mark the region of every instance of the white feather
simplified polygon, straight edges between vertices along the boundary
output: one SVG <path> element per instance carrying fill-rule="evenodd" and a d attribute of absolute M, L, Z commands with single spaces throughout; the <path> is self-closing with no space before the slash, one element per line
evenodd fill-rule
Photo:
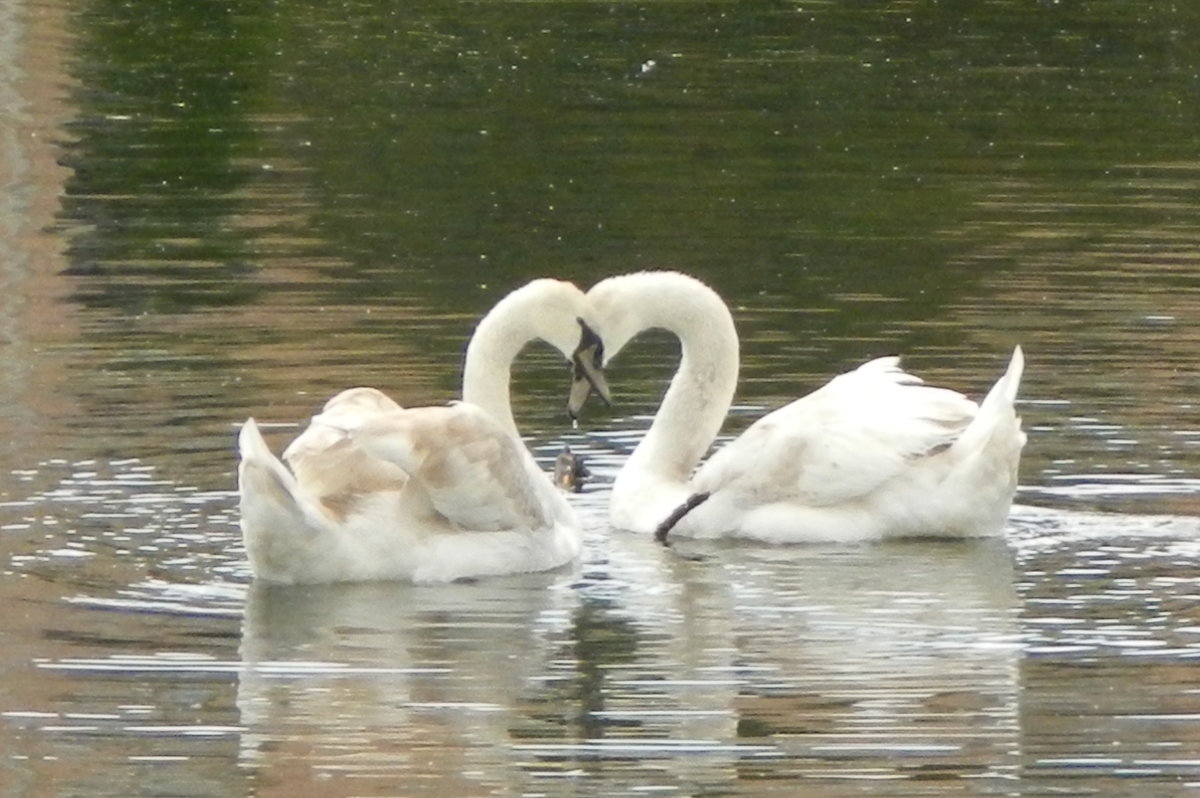
<path fill-rule="evenodd" d="M 448 406 L 404 409 L 374 388 L 353 388 L 336 395 L 284 453 L 291 471 L 271 453 L 252 418 L 239 434 L 241 527 L 254 576 L 283 584 L 395 579 L 428 582 L 556 568 L 579 556 L 582 530 L 572 509 L 517 436 L 508 394 L 511 362 L 527 342 L 539 338 L 548 341 L 569 358 L 579 340 L 584 295 L 570 283 L 539 279 L 505 297 L 481 322 L 469 346 L 464 371 L 464 396 L 473 400 Z"/>
<path fill-rule="evenodd" d="M 706 492 L 710 497 L 683 516 L 670 534 L 701 537 L 735 536 L 772 542 L 851 541 L 907 536 L 984 536 L 1001 534 L 1016 487 L 1017 467 L 1025 437 L 1013 407 L 1024 363 L 1019 346 L 1006 373 L 981 406 L 957 392 L 929 386 L 900 368 L 898 357 L 880 358 L 838 377 L 811 394 L 762 417 L 693 473 L 729 408 L 737 375 L 737 339 L 729 311 L 710 288 L 684 274 L 651 272 L 611 278 L 589 290 L 589 323 L 604 341 L 610 358 L 645 327 L 664 327 L 680 337 L 683 357 L 651 428 L 615 480 L 610 515 L 615 526 L 649 533 L 692 495 Z"/>

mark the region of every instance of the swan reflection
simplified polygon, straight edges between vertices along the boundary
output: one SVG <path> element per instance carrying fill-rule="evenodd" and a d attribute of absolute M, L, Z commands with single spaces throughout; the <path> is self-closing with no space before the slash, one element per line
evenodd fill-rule
<path fill-rule="evenodd" d="M 479 583 L 419 587 L 383 584 L 289 588 L 254 585 L 247 600 L 237 701 L 244 729 L 240 756 L 266 790 L 293 791 L 318 776 L 403 785 L 405 795 L 507 794 L 550 789 L 557 780 L 600 780 L 608 790 L 677 786 L 753 793 L 758 778 L 789 777 L 806 784 L 884 777 L 898 785 L 930 775 L 1002 781 L 1012 777 L 1019 742 L 1018 677 L 1019 646 L 1011 555 L 1002 541 L 911 542 L 849 548 L 777 548 L 690 541 L 665 550 L 647 537 L 615 533 L 593 550 L 580 575 L 532 575 Z"/>
<path fill-rule="evenodd" d="M 485 782 L 492 788 L 511 787 L 506 745 L 513 704 L 538 685 L 532 678 L 545 670 L 549 638 L 564 624 L 572 597 L 562 574 L 537 574 L 469 584 L 422 586 L 388 583 L 294 587 L 253 585 L 248 595 L 243 631 L 237 701 L 244 731 L 240 760 L 258 771 L 265 787 L 277 786 L 282 794 L 309 783 L 314 776 L 353 775 L 360 786 L 364 779 L 404 779 L 406 795 L 478 794 Z"/>

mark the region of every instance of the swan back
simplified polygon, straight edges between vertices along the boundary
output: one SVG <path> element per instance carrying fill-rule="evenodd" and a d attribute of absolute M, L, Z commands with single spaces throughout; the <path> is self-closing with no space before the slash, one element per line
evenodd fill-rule
<path fill-rule="evenodd" d="M 479 322 L 467 347 L 463 371 L 462 400 L 484 409 L 514 437 L 519 435 L 512 412 L 510 398 L 511 364 L 530 341 L 541 339 L 552 345 L 569 361 L 580 340 L 581 330 L 578 319 L 584 316 L 585 294 L 571 282 L 549 279 L 537 279 L 515 290 L 502 299 Z"/>
<path fill-rule="evenodd" d="M 1025 439 L 1013 406 L 1024 360 L 1018 348 L 1007 371 L 980 406 L 953 390 L 929 386 L 900 369 L 897 358 L 880 358 L 834 379 L 817 391 L 763 417 L 706 462 L 693 480 L 693 490 L 711 496 L 674 527 L 678 534 L 701 536 L 733 535 L 772 542 L 845 542 L 907 536 L 971 537 L 1001 535 L 1016 487 L 1019 458 Z"/>
<path fill-rule="evenodd" d="M 348 504 L 357 496 L 380 490 L 398 490 L 408 478 L 405 472 L 395 465 L 371 456 L 353 445 L 344 430 L 314 419 L 301 435 L 294 440 L 283 453 L 283 458 L 306 494 L 317 498 L 329 508 Z M 343 391 L 326 402 L 321 415 L 364 419 L 376 414 L 402 409 L 399 405 L 376 388 L 358 387 Z"/>
<path fill-rule="evenodd" d="M 401 487 L 345 494 L 346 502 L 331 507 L 307 494 L 283 463 L 273 456 L 251 418 L 240 434 L 239 484 L 242 531 L 255 577 L 290 584 L 402 578 L 416 582 L 442 582 L 468 577 L 542 570 L 561 566 L 578 556 L 582 544 L 578 521 L 567 501 L 540 470 L 524 446 L 481 409 L 461 402 L 449 407 L 431 407 L 366 414 L 334 411 L 317 417 L 313 423 L 338 432 L 369 456 L 408 476 Z"/>
<path fill-rule="evenodd" d="M 507 433 L 488 413 L 468 403 L 454 403 L 449 406 L 398 410 L 366 417 L 339 418 L 336 414 L 318 416 L 317 421 L 344 429 L 357 448 L 399 468 L 412 476 L 407 490 L 420 490 L 430 506 L 451 529 L 487 531 L 546 528 L 559 516 L 570 515 L 569 505 L 536 465 L 519 439 Z"/>

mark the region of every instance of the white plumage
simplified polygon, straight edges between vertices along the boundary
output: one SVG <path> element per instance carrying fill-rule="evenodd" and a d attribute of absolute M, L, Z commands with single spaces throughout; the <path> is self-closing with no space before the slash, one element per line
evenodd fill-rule
<path fill-rule="evenodd" d="M 898 357 L 880 358 L 837 377 L 815 392 L 764 416 L 696 469 L 717 434 L 731 402 L 737 378 L 738 342 L 731 315 L 716 293 L 697 280 L 678 273 L 652 272 L 610 277 L 588 291 L 588 323 L 603 340 L 609 360 L 641 330 L 661 326 L 681 339 L 681 362 L 652 425 L 615 480 L 609 517 L 615 527 L 652 532 L 688 500 L 695 505 L 674 524 L 670 534 L 699 537 L 731 536 L 774 542 L 862 541 L 905 536 L 969 537 L 1001 534 L 1015 493 L 1019 456 L 1026 439 L 1013 407 L 1023 368 L 1023 354 L 1018 346 L 1007 371 L 981 405 L 951 390 L 929 386 L 900 368 Z"/>
<path fill-rule="evenodd" d="M 580 339 L 584 295 L 571 283 L 539 279 L 505 297 L 479 324 L 466 353 L 462 401 L 447 406 L 404 409 L 374 388 L 354 388 L 336 395 L 284 453 L 290 469 L 272 454 L 252 418 L 246 422 L 239 437 L 239 485 L 242 532 L 255 577 L 283 584 L 395 579 L 428 582 L 555 568 L 576 558 L 581 548 L 581 528 L 573 511 L 518 438 L 509 400 L 510 364 L 526 343 L 540 337 L 570 357 Z"/>

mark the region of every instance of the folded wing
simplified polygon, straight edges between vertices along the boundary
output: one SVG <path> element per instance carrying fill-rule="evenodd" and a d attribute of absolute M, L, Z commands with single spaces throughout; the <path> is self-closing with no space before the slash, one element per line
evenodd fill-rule
<path fill-rule="evenodd" d="M 450 529 L 475 531 L 528 530 L 544 529 L 554 523 L 557 493 L 523 445 L 488 414 L 468 403 L 455 403 L 449 406 L 387 411 L 347 418 L 334 413 L 317 417 L 316 422 L 339 429 L 363 452 L 409 475 L 405 493 L 418 494 Z"/>
<path fill-rule="evenodd" d="M 326 403 L 320 416 L 314 418 L 306 430 L 287 447 L 283 456 L 305 493 L 332 509 L 348 506 L 363 495 L 384 490 L 399 490 L 407 480 L 407 474 L 395 464 L 373 457 L 352 443 L 346 428 L 360 425 L 374 415 L 401 410 L 399 405 L 375 388 L 357 387 L 341 392 Z M 337 425 L 326 422 L 334 418 Z"/>
<path fill-rule="evenodd" d="M 822 507 L 851 502 L 870 493 L 920 459 L 943 452 L 963 433 L 979 409 L 976 403 L 954 391 L 929 386 L 900 368 L 898 357 L 876 359 L 834 379 L 815 392 L 763 417 L 733 442 L 716 452 L 697 474 L 693 484 L 698 491 L 736 490 L 748 507 L 779 501 L 798 502 L 810 507 Z"/>

